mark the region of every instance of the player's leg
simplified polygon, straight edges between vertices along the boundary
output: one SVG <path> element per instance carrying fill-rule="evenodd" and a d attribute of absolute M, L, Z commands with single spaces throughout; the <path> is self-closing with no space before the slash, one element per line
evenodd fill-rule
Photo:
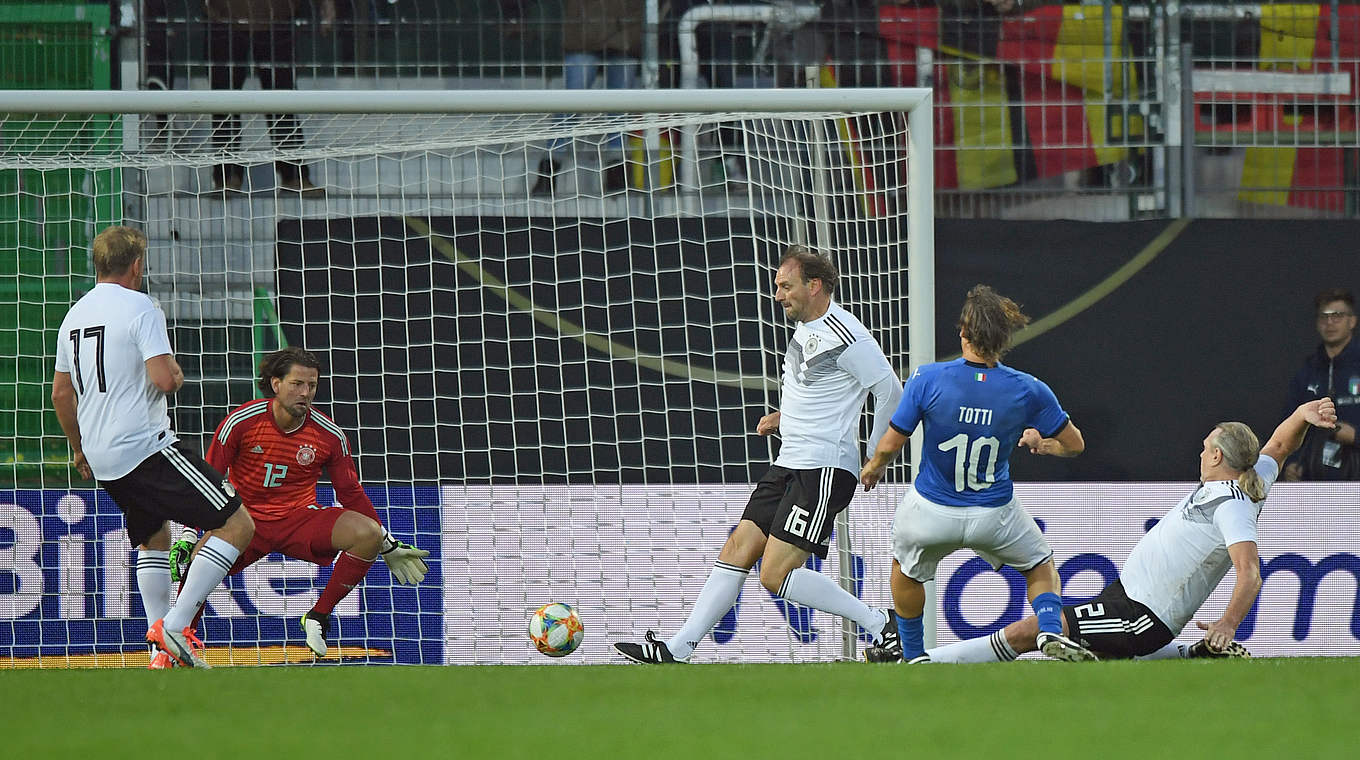
<path fill-rule="evenodd" d="M 184 585 L 177 600 L 161 621 L 148 632 L 148 639 L 154 639 L 180 663 L 207 666 L 192 654 L 189 644 L 197 641 L 190 625 L 206 598 L 221 582 L 253 537 L 254 523 L 236 495 L 223 489 L 224 478 L 193 452 L 177 443 L 148 458 L 160 482 L 155 488 L 157 496 L 165 506 L 166 516 L 179 522 L 214 532 L 201 545 L 190 564 Z"/>
<path fill-rule="evenodd" d="M 240 554 L 228 572 L 229 576 L 239 575 L 242 571 L 275 550 L 267 528 L 269 523 L 253 517 L 255 521 L 255 532 L 247 549 Z M 207 604 L 200 605 L 189 625 L 190 630 L 198 632 Z M 214 535 L 214 531 L 208 531 L 201 537 L 192 554 L 191 559 L 208 539 Z M 184 586 L 188 578 L 187 567 L 179 585 L 179 593 L 183 593 Z"/>
<path fill-rule="evenodd" d="M 757 484 L 738 524 L 728 537 L 685 622 L 670 639 L 662 640 L 649 630 L 643 642 L 615 642 L 615 649 L 628 658 L 637 662 L 656 664 L 686 661 L 700 642 L 736 602 L 751 568 L 764 551 L 770 524 L 779 503 L 788 489 L 793 472 L 781 467 L 773 467 Z"/>
<path fill-rule="evenodd" d="M 730 534 L 684 623 L 676 633 L 663 641 L 651 630 L 647 631 L 643 642 L 617 642 L 613 645 L 618 652 L 633 661 L 646 664 L 666 664 L 687 661 L 699 643 L 736 603 L 751 567 L 760 556 L 766 542 L 766 535 L 762 529 L 749 519 L 743 519 Z"/>
<path fill-rule="evenodd" d="M 956 642 L 929 650 L 930 660 L 935 663 L 969 664 L 1013 661 L 1023 654 L 1037 649 L 1036 638 L 1039 630 L 1037 618 L 1031 616 L 1011 624 L 987 636 Z"/>
<path fill-rule="evenodd" d="M 767 590 L 791 602 L 823 611 L 855 622 L 874 637 L 873 646 L 896 651 L 897 621 L 889 610 L 872 607 L 844 589 L 832 578 L 804 565 L 813 552 L 771 535 L 761 562 L 761 583 Z"/>
<path fill-rule="evenodd" d="M 890 587 L 901 646 L 901 652 L 897 658 L 885 657 L 879 652 L 866 653 L 866 658 L 873 662 L 901 660 L 911 663 L 925 661 L 924 638 L 924 609 L 926 598 L 924 582 L 907 575 L 899 561 L 894 558 L 890 572 Z M 913 571 L 920 571 L 919 564 Z M 930 573 L 933 577 L 933 566 Z"/>
<path fill-rule="evenodd" d="M 729 535 L 685 622 L 677 632 L 665 642 L 672 656 L 682 660 L 687 659 L 700 642 L 735 604 L 751 568 L 764 550 L 767 539 L 765 531 L 753 521 L 744 518 Z"/>
<path fill-rule="evenodd" d="M 866 649 L 866 659 L 872 662 L 884 662 L 899 659 L 908 662 L 928 661 L 924 649 L 924 609 L 926 598 L 924 584 L 934 578 L 939 561 L 962 545 L 966 520 L 961 519 L 956 509 L 931 503 L 912 489 L 903 498 L 895 511 L 891 534 L 893 560 L 890 575 L 890 583 L 901 646 L 899 658 L 893 658 L 876 649 Z"/>
<path fill-rule="evenodd" d="M 157 517 L 135 510 L 126 514 L 129 536 L 146 536 L 143 540 L 132 539 L 138 548 L 136 560 L 136 582 L 146 615 L 148 628 L 165 615 L 171 604 L 170 590 L 171 586 L 169 559 L 169 534 L 167 522 Z M 148 668 L 153 669 L 164 669 L 174 666 L 173 658 L 155 646 L 151 644 Z"/>
<path fill-rule="evenodd" d="M 163 617 L 170 607 L 169 536 L 168 522 L 161 520 L 159 525 L 145 540 L 138 543 L 136 566 L 136 577 L 138 588 L 148 620 L 148 626 Z M 129 526 L 133 522 L 129 516 Z"/>
<path fill-rule="evenodd" d="M 239 511 L 249 527 L 249 517 L 239 509 L 240 501 L 220 488 L 221 477 L 196 455 L 176 444 L 148 457 L 124 477 L 101 484 L 129 516 L 129 537 L 133 544 L 159 552 L 160 548 L 165 549 L 164 582 L 168 585 L 169 570 L 168 561 L 169 536 L 165 522 L 170 520 L 216 528 Z M 193 613 L 192 609 L 180 620 L 171 620 L 172 628 L 167 631 L 164 624 L 186 601 L 191 592 L 186 589 L 177 602 L 150 624 L 146 639 L 169 654 L 179 664 L 206 667 L 191 648 L 198 639 L 185 629 Z M 157 582 L 148 571 L 146 579 L 149 588 Z"/>
<path fill-rule="evenodd" d="M 327 509 L 312 513 L 307 531 L 319 539 L 321 533 L 328 533 L 325 540 L 325 551 L 333 556 L 338 552 L 330 577 L 314 605 L 303 617 L 301 623 L 307 645 L 318 658 L 326 655 L 330 638 L 331 614 L 337 604 L 358 586 L 373 565 L 382 544 L 383 532 L 382 526 L 372 519 L 358 512 L 342 509 Z"/>
<path fill-rule="evenodd" d="M 1173 641 L 1152 652 L 1133 658 L 1140 660 L 1183 659 L 1192 657 L 1190 650 L 1194 645 L 1186 645 Z"/>
<path fill-rule="evenodd" d="M 844 470 L 829 467 L 798 471 L 770 525 L 769 538 L 761 562 L 761 583 L 768 591 L 792 602 L 852 620 L 874 637 L 874 646 L 897 651 L 897 624 L 890 610 L 872 608 L 829 577 L 804 565 L 813 553 L 825 559 L 836 515 L 848 506 L 858 484 L 854 475 Z"/>
<path fill-rule="evenodd" d="M 383 535 L 382 525 L 361 513 L 342 509 L 330 529 L 329 543 L 330 551 L 339 553 L 329 580 L 311 611 L 329 616 L 337 603 L 346 596 L 361 582 L 376 559 L 381 546 Z"/>
<path fill-rule="evenodd" d="M 970 543 L 982 557 L 998 569 L 1003 564 L 1013 567 L 1025 577 L 1027 584 L 1027 595 L 1036 616 L 1038 628 L 1037 646 L 1049 657 L 1070 661 L 1096 660 L 1094 654 L 1064 634 L 1060 578 L 1052 561 L 1052 550 L 1035 521 L 1020 505 L 1018 499 L 1012 499 L 1009 503 L 991 510 L 976 523 Z"/>

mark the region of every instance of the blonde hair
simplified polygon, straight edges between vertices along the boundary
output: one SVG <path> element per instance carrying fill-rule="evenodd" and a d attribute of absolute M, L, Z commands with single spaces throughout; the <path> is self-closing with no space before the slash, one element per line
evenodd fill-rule
<path fill-rule="evenodd" d="M 98 234 L 92 243 L 92 257 L 97 277 L 102 278 L 119 276 L 125 273 L 135 261 L 145 255 L 148 238 L 139 230 L 125 226 L 110 226 Z"/>
<path fill-rule="evenodd" d="M 1256 503 L 1266 497 L 1265 486 L 1254 467 L 1259 455 L 1260 446 L 1258 438 L 1246 424 L 1239 422 L 1221 422 L 1216 427 L 1217 432 L 1210 444 L 1222 452 L 1227 466 L 1242 473 L 1237 480 L 1237 484 L 1248 498 Z"/>

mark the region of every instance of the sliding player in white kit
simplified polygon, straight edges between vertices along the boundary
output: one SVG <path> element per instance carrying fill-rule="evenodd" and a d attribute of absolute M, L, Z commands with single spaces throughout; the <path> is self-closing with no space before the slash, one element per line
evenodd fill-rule
<path fill-rule="evenodd" d="M 878 344 L 859 320 L 832 300 L 838 275 L 830 259 L 795 244 L 784 253 L 775 277 L 775 299 L 797 325 L 785 357 L 780 410 L 760 419 L 755 432 L 765 436 L 779 430 L 782 441 L 777 459 L 755 488 L 740 521 L 727 540 L 683 627 L 666 641 L 647 630 L 644 642 L 618 642 L 613 645 L 623 656 L 643 664 L 685 663 L 701 640 L 735 603 L 751 568 L 761 559 L 760 580 L 765 589 L 789 601 L 852 620 L 874 636 L 875 645 L 891 652 L 898 649 L 896 618 L 889 609 L 873 609 L 823 574 L 803 566 L 813 552 L 825 559 L 835 516 L 847 507 L 855 492 L 861 456 L 857 439 L 860 413 L 870 392 L 874 398 L 873 444 L 883 434 L 901 395 L 901 384 Z"/>
<path fill-rule="evenodd" d="M 1261 585 L 1256 524 L 1268 491 L 1279 475 L 1281 463 L 1299 447 L 1309 426 L 1335 428 L 1337 417 L 1333 400 L 1326 398 L 1302 404 L 1276 428 L 1266 445 L 1257 452 L 1258 438 L 1241 422 L 1219 423 L 1204 440 L 1200 460 L 1201 484 L 1168 513 L 1135 545 L 1118 579 L 1088 603 L 1063 607 L 1064 632 L 1101 658 L 1249 657 L 1246 648 L 1234 640 L 1235 630 L 1254 604 Z M 1008 661 L 1036 649 L 1037 623 L 1032 616 L 987 636 L 929 650 L 932 662 L 965 663 Z M 1214 622 L 1196 624 L 1206 632 L 1203 640 L 1185 648 L 1172 642 L 1222 580 L 1230 566 L 1237 577 L 1228 605 Z"/>
<path fill-rule="evenodd" d="M 91 245 L 97 284 L 69 309 L 58 334 L 52 397 L 56 414 L 73 452 L 75 467 L 84 478 L 95 478 L 123 511 L 130 543 L 138 548 L 136 579 L 150 626 L 145 638 L 160 650 L 151 660 L 152 669 L 169 667 L 171 658 L 181 665 L 208 667 L 195 650 L 202 647 L 188 624 L 253 536 L 254 523 L 223 478 L 195 452 L 182 445 L 170 427 L 166 396 L 182 387 L 184 375 L 171 350 L 164 313 L 141 289 L 144 284 L 146 237 L 136 229 L 116 225 L 101 232 Z M 169 520 L 215 532 L 192 561 L 193 572 L 174 605 L 170 606 Z"/>

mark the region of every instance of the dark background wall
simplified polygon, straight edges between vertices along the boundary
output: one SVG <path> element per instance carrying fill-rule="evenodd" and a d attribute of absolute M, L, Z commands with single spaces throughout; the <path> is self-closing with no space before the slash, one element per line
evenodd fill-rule
<path fill-rule="evenodd" d="M 1087 438 L 1088 452 L 1073 461 L 1015 455 L 1013 472 L 1019 480 L 1183 480 L 1196 478 L 1200 442 L 1216 422 L 1235 419 L 1248 423 L 1264 441 L 1283 417 L 1288 380 L 1319 341 L 1313 326 L 1312 297 L 1325 287 L 1360 287 L 1360 267 L 1353 249 L 1358 226 L 1349 222 L 1216 220 L 1193 222 L 1141 271 L 1089 309 L 1051 331 L 1014 349 L 1006 362 L 1048 380 Z M 956 332 L 946 341 L 945 318 L 973 281 L 988 282 L 1020 302 L 1037 318 L 1071 299 L 1142 250 L 1168 223 L 1103 224 L 1066 222 L 941 221 L 937 233 L 937 302 L 940 306 L 940 346 L 957 346 Z"/>
<path fill-rule="evenodd" d="M 750 432 L 769 401 L 761 391 L 724 388 L 654 372 L 569 341 L 494 294 L 394 218 L 280 222 L 279 277 L 280 317 L 291 339 L 323 352 L 334 370 L 320 398 L 357 441 L 363 475 L 390 481 L 705 482 L 757 478 L 769 461 L 768 441 Z M 1013 473 L 1018 480 L 1194 480 L 1201 440 L 1216 422 L 1239 418 L 1265 439 L 1284 413 L 1287 381 L 1318 341 L 1312 322 L 1312 295 L 1328 286 L 1360 287 L 1351 241 L 1359 225 L 1344 222 L 1198 221 L 1189 224 L 1144 267 L 1082 312 L 1016 347 L 1005 362 L 1046 380 L 1087 437 L 1087 453 L 1070 461 L 1015 453 Z M 763 249 L 759 220 L 596 220 L 544 229 L 510 220 L 458 219 L 428 220 L 484 271 L 532 296 L 534 302 L 593 332 L 635 341 L 639 349 L 677 359 L 701 355 L 719 370 L 774 377 L 779 373 L 777 354 L 758 345 L 782 349 L 790 332 L 769 306 L 769 279 L 778 252 Z M 1133 259 L 1169 227 L 1167 222 L 1099 223 L 944 220 L 936 225 L 937 354 L 958 355 L 957 312 L 967 288 L 982 281 L 1019 302 L 1036 321 L 1064 307 Z M 710 314 L 722 324 L 699 325 L 695 315 Z"/>

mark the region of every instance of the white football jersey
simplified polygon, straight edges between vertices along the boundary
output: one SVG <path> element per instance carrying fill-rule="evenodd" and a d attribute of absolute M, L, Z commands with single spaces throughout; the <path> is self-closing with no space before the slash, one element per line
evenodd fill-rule
<path fill-rule="evenodd" d="M 1128 596 L 1150 608 L 1174 634 L 1179 634 L 1222 580 L 1232 563 L 1226 547 L 1242 541 L 1257 542 L 1257 521 L 1264 501 L 1252 502 L 1233 481 L 1212 481 L 1201 485 L 1161 519 L 1136 545 L 1127 560 L 1120 577 Z M 1260 455 L 1254 468 L 1269 491 L 1279 474 L 1279 465 L 1271 456 Z"/>
<path fill-rule="evenodd" d="M 178 440 L 170 428 L 166 395 L 153 385 L 145 367 L 145 360 L 172 352 L 163 313 L 148 295 L 113 283 L 99 283 L 71 307 L 58 332 L 56 371 L 69 373 L 77 395 L 77 417 L 84 453 L 96 479 L 107 481 L 125 476 L 147 457 Z"/>
<path fill-rule="evenodd" d="M 859 417 L 870 388 L 894 372 L 877 342 L 860 321 L 833 301 L 824 315 L 809 322 L 799 322 L 789 343 L 784 362 L 780 409 L 780 449 L 774 464 L 792 469 L 811 469 L 837 467 L 858 474 L 862 460 L 857 446 Z M 901 390 L 894 377 L 894 389 Z"/>

